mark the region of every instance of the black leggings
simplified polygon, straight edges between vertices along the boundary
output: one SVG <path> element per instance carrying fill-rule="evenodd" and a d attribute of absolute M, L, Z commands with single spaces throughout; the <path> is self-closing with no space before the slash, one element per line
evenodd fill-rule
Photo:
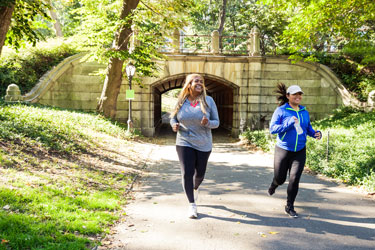
<path fill-rule="evenodd" d="M 208 159 L 210 155 L 211 151 L 207 152 L 203 152 L 190 147 L 180 146 L 176 145 L 176 149 L 179 159 L 181 167 L 182 183 L 183 188 L 185 192 L 190 203 L 194 203 L 194 193 L 193 189 L 197 189 L 202 182 L 204 178 L 206 170 Z"/>
<path fill-rule="evenodd" d="M 271 185 L 275 188 L 280 185 L 282 185 L 285 181 L 289 171 L 289 182 L 287 190 L 287 206 L 294 206 L 295 199 L 297 195 L 298 191 L 300 178 L 302 174 L 304 167 L 306 159 L 306 147 L 297 152 L 288 151 L 283 149 L 276 146 L 275 148 L 274 161 L 274 177 L 273 181 Z"/>

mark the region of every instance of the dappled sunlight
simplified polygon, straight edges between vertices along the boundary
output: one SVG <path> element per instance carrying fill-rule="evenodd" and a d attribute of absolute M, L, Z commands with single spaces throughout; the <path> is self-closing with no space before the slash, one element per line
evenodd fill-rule
<path fill-rule="evenodd" d="M 301 217 L 297 220 L 287 217 L 284 213 L 287 183 L 279 187 L 271 198 L 266 193 L 273 176 L 273 155 L 248 151 L 237 144 L 222 144 L 223 149 L 229 145 L 228 151 L 218 152 L 216 147 L 209 159 L 206 176 L 200 188 L 198 201 L 198 219 L 192 220 L 186 218 L 187 207 L 188 203 L 181 184 L 181 177 L 178 159 L 173 145 L 157 145 L 149 158 L 154 160 L 148 168 L 141 185 L 136 187 L 135 196 L 136 201 L 128 206 L 129 216 L 124 226 L 118 228 L 120 233 L 114 240 L 132 249 L 142 248 L 151 249 L 191 249 L 193 242 L 205 242 L 207 249 L 257 249 L 260 243 L 263 249 L 278 243 L 285 237 L 292 237 L 291 246 L 304 246 L 294 238 L 304 237 L 312 241 L 324 242 L 325 246 L 334 246 L 339 248 L 343 246 L 342 239 L 350 237 L 356 240 L 358 246 L 368 246 L 375 238 L 374 234 L 375 216 L 373 212 L 373 201 L 363 201 L 360 194 L 346 191 L 341 192 L 342 186 L 305 173 L 302 177 L 299 194 L 295 206 Z M 360 201 L 362 209 L 357 209 Z M 180 242 L 187 243 L 181 246 Z"/>

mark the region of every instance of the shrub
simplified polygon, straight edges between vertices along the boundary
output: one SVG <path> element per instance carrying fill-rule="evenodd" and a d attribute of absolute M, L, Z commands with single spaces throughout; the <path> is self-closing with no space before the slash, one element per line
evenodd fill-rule
<path fill-rule="evenodd" d="M 268 130 L 252 130 L 248 129 L 240 135 L 241 139 L 246 141 L 249 144 L 261 149 L 266 152 L 270 151 L 273 146 L 272 139 L 270 134 Z"/>
<path fill-rule="evenodd" d="M 65 58 L 78 53 L 78 50 L 70 43 L 55 39 L 47 42 L 40 43 L 37 47 L 27 47 L 21 50 L 17 53 L 13 52 L 3 56 L 0 61 L 0 96 L 3 98 L 6 93 L 7 86 L 13 83 L 19 85 L 22 95 L 30 91 L 41 77 L 45 73 L 55 66 Z"/>
<path fill-rule="evenodd" d="M 375 125 L 375 112 L 367 113 L 357 111 L 352 108 L 344 108 L 335 112 L 333 116 L 313 123 L 313 127 L 323 131 L 325 135 L 321 141 L 312 140 L 308 140 L 307 147 L 307 164 L 311 169 L 324 174 L 341 180 L 345 183 L 353 185 L 361 185 L 365 187 L 369 190 L 375 190 L 375 158 L 372 157 L 375 153 L 375 146 L 373 142 L 375 135 L 374 125 Z M 329 143 L 327 152 L 327 136 L 329 130 Z"/>

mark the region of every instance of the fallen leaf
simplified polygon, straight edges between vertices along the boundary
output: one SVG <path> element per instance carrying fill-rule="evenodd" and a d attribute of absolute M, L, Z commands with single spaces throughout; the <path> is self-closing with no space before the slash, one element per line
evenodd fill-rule
<path fill-rule="evenodd" d="M 112 243 L 109 241 L 103 241 L 103 243 L 102 241 L 103 245 L 108 245 Z"/>
<path fill-rule="evenodd" d="M 241 224 L 241 222 L 239 221 L 235 222 L 238 224 Z"/>
<path fill-rule="evenodd" d="M 279 234 L 279 232 L 276 232 L 270 231 L 269 234 L 276 235 L 274 234 Z"/>
<path fill-rule="evenodd" d="M 1 244 L 5 244 L 9 242 L 8 240 L 2 239 Z"/>

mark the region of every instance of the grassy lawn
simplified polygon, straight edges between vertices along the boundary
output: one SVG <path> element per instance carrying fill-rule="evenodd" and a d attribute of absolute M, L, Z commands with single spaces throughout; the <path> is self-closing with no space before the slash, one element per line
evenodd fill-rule
<path fill-rule="evenodd" d="M 125 214 L 123 208 L 129 197 L 127 192 L 136 175 L 142 167 L 142 157 L 133 146 L 135 142 L 125 137 L 125 128 L 115 124 L 97 115 L 50 108 L 18 104 L 12 105 L 0 104 L 0 249 L 90 249 L 101 242 L 109 232 L 111 225 Z"/>

